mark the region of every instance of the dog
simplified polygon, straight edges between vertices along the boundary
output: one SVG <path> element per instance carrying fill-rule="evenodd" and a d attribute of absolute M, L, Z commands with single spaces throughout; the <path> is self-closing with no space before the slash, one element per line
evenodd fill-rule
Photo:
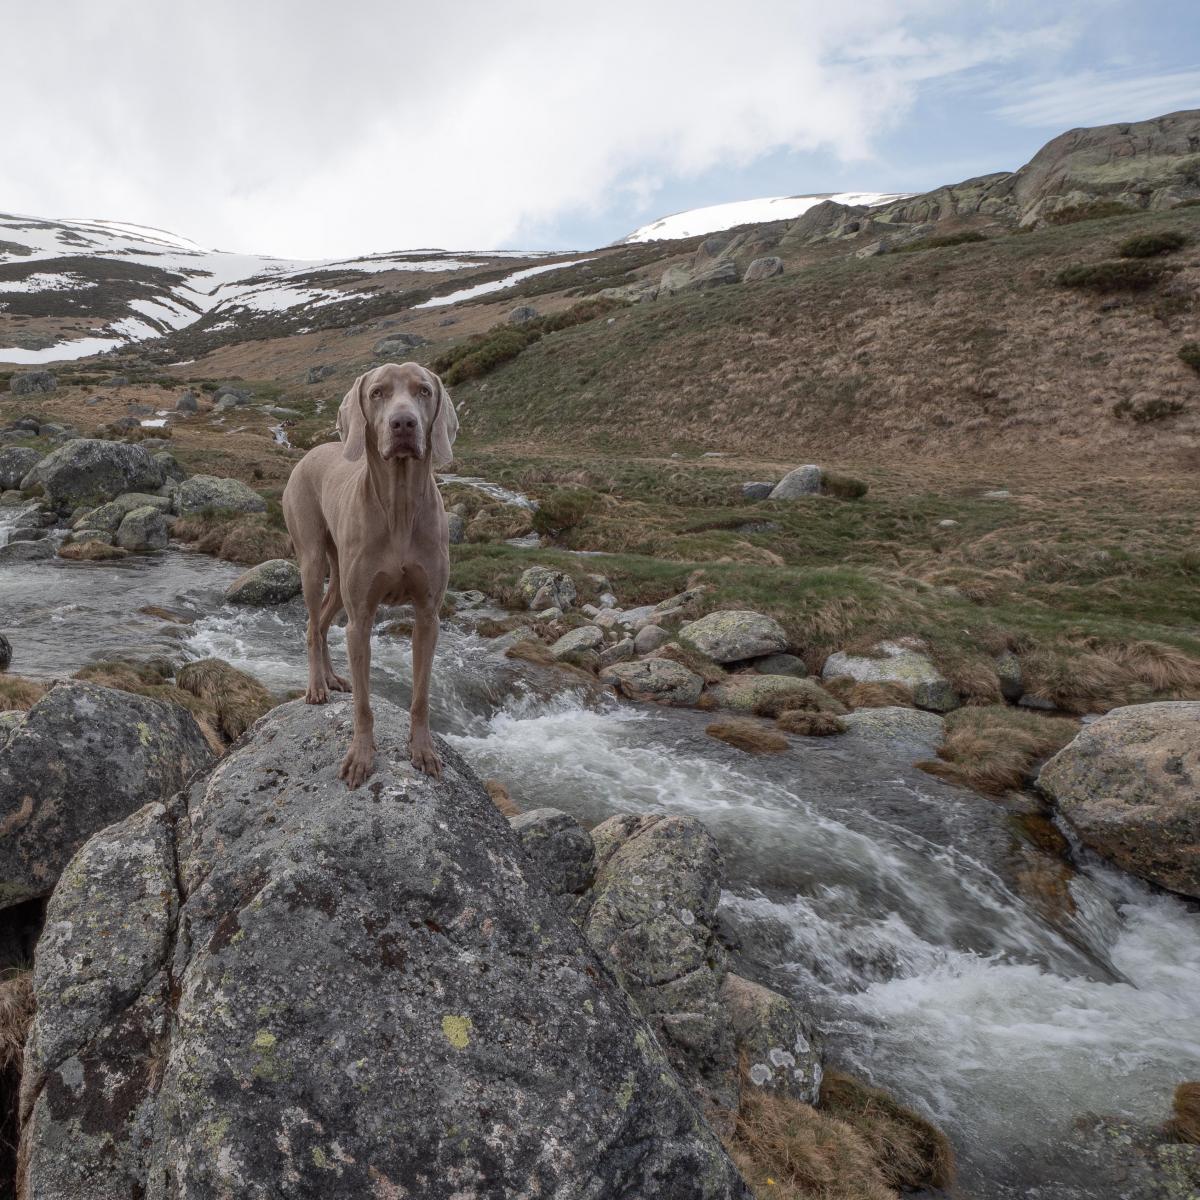
<path fill-rule="evenodd" d="M 428 707 L 431 668 L 439 630 L 439 613 L 449 576 L 448 524 L 434 470 L 450 462 L 459 422 L 449 395 L 438 376 L 414 362 L 382 365 L 359 376 L 343 398 L 336 422 L 342 441 L 315 446 L 293 469 L 282 498 L 284 517 L 298 557 L 307 614 L 308 704 L 326 704 L 331 691 L 353 691 L 353 734 L 339 774 L 352 790 L 372 774 L 375 747 L 370 692 L 370 635 L 378 605 L 410 603 L 415 613 L 412 640 L 413 679 L 409 749 L 413 766 L 435 778 L 441 778 L 441 763 L 429 730 Z M 334 672 L 327 641 L 328 629 L 343 607 L 347 615 L 346 637 L 351 683 Z"/>

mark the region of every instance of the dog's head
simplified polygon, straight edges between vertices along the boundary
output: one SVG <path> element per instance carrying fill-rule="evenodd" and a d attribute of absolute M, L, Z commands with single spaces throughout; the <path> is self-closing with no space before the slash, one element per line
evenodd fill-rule
<path fill-rule="evenodd" d="M 343 441 L 345 458 L 352 461 L 360 459 L 364 453 L 373 453 L 386 462 L 405 458 L 427 461 L 432 469 L 452 460 L 452 445 L 458 429 L 458 422 L 450 396 L 438 376 L 418 364 L 410 362 L 403 364 L 386 364 L 359 376 L 342 401 L 337 418 L 337 427 Z"/>

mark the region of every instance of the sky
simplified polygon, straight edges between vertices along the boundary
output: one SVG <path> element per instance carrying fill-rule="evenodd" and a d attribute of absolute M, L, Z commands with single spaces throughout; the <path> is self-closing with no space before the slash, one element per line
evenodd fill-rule
<path fill-rule="evenodd" d="M 836 191 L 913 192 L 1024 163 L 1047 140 L 1068 128 L 1145 118 L 1200 105 L 1200 2 L 1192 0 L 751 0 L 604 0 L 421 0 L 87 0 L 0 0 L 7 115 L 0 144 L 0 210 L 46 217 L 117 219 L 168 229 L 217 249 L 323 259 L 417 247 L 536 250 L 597 247 L 667 213 L 739 199 Z"/>

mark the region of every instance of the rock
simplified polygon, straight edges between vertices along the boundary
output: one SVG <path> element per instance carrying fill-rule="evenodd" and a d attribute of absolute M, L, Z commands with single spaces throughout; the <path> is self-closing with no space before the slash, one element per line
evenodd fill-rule
<path fill-rule="evenodd" d="M 169 497 L 145 493 L 126 493 L 93 509 L 87 509 L 72 521 L 72 530 L 94 530 L 104 532 L 110 535 L 114 535 L 127 514 L 138 508 L 151 507 L 163 512 L 168 511 L 171 503 Z"/>
<path fill-rule="evenodd" d="M 624 662 L 605 667 L 599 674 L 601 681 L 611 684 L 623 695 L 630 699 L 685 706 L 693 705 L 699 700 L 703 687 L 703 679 L 682 665 L 667 659 L 646 659 L 635 662 Z"/>
<path fill-rule="evenodd" d="M 21 483 L 24 490 L 41 483 L 47 497 L 56 509 L 67 513 L 82 504 L 97 505 L 126 492 L 152 491 L 162 485 L 164 478 L 161 468 L 140 445 L 81 438 L 67 442 L 39 461 Z"/>
<path fill-rule="evenodd" d="M 427 340 L 421 336 L 414 333 L 392 333 L 374 343 L 373 354 L 378 357 L 387 357 L 395 355 L 405 355 L 410 351 L 427 344 Z"/>
<path fill-rule="evenodd" d="M 12 659 L 12 649 L 11 644 L 7 638 L 2 634 L 0 634 L 0 672 L 7 671 Z"/>
<path fill-rule="evenodd" d="M 808 674 L 807 667 L 802 659 L 794 655 L 783 653 L 778 653 L 765 656 L 754 661 L 753 668 L 758 674 L 780 676 L 785 675 L 804 679 Z"/>
<path fill-rule="evenodd" d="M 304 383 L 310 385 L 319 383 L 336 373 L 336 368 L 326 365 L 317 365 L 307 369 L 304 378 Z"/>
<path fill-rule="evenodd" d="M 647 655 L 673 639 L 668 631 L 657 625 L 645 625 L 637 633 L 633 640 L 634 649 L 637 655 Z"/>
<path fill-rule="evenodd" d="M 944 740 L 945 720 L 938 714 L 905 707 L 885 706 L 857 710 L 841 717 L 847 731 L 844 737 L 848 740 L 854 738 L 874 743 L 884 743 L 904 748 L 913 760 L 933 757 Z"/>
<path fill-rule="evenodd" d="M 1057 710 L 1057 706 L 1053 702 L 1029 693 L 1021 694 L 1017 704 L 1021 707 L 1033 710 L 1047 712 L 1053 712 Z"/>
<path fill-rule="evenodd" d="M 222 384 L 215 389 L 213 393 L 214 400 L 219 401 L 228 400 L 231 406 L 243 406 L 249 403 L 253 394 L 250 389 L 237 388 L 230 384 Z"/>
<path fill-rule="evenodd" d="M 599 653 L 599 667 L 605 667 L 632 660 L 635 654 L 635 644 L 633 639 L 627 637 L 608 646 Z"/>
<path fill-rule="evenodd" d="M 1200 701 L 1178 701 L 1133 705 L 1114 709 L 1088 725 L 1040 770 L 1038 785 L 1085 844 L 1122 868 L 1173 891 L 1200 899 Z"/>
<path fill-rule="evenodd" d="M 744 283 L 766 279 L 782 274 L 784 268 L 782 259 L 776 256 L 771 256 L 756 259 L 750 262 L 743 277 Z"/>
<path fill-rule="evenodd" d="M 181 481 L 186 478 L 186 473 L 172 454 L 164 449 L 153 453 L 152 458 L 162 471 L 165 481 Z"/>
<path fill-rule="evenodd" d="M 594 844 L 589 834 L 574 818 L 557 809 L 546 807 L 525 812 L 509 819 L 509 824 L 520 840 L 523 849 L 536 864 L 549 891 L 555 896 L 577 896 L 591 886 L 594 872 Z"/>
<path fill-rule="evenodd" d="M 301 594 L 302 587 L 299 567 L 289 559 L 271 559 L 250 568 L 231 583 L 226 590 L 225 599 L 232 603 L 253 606 L 264 606 L 282 604 Z"/>
<path fill-rule="evenodd" d="M 634 303 L 651 301 L 657 298 L 659 286 L 654 280 L 642 280 L 619 286 L 601 289 L 597 294 L 600 298 L 609 298 Z"/>
<path fill-rule="evenodd" d="M 1021 698 L 1024 690 L 1021 664 L 1017 655 L 1009 649 L 996 657 L 995 664 L 1000 683 L 1001 692 L 1005 700 L 1016 704 Z"/>
<path fill-rule="evenodd" d="M 768 499 L 776 485 L 770 482 L 746 482 L 741 484 L 741 493 L 745 499 L 756 501 Z"/>
<path fill-rule="evenodd" d="M 419 774 L 409 765 L 407 713 L 376 695 L 377 772 L 368 785 L 350 792 L 336 775 L 350 729 L 350 701 L 310 707 L 299 700 L 275 709 L 181 802 L 150 806 L 92 840 L 72 863 L 51 902 L 35 968 L 37 1012 L 27 1055 L 22 1187 L 28 1196 L 271 1196 L 284 1200 L 585 1194 L 592 1200 L 653 1196 L 669 1200 L 749 1200 L 743 1184 L 644 1023 L 603 970 L 465 761 L 442 742 L 443 781 Z"/>
<path fill-rule="evenodd" d="M 952 686 L 940 673 L 926 654 L 903 642 L 883 641 L 872 648 L 877 657 L 836 652 L 828 657 L 822 670 L 822 679 L 847 677 L 860 682 L 890 682 L 899 683 L 909 688 L 918 707 L 937 712 L 947 712 L 959 706 L 959 699 Z"/>
<path fill-rule="evenodd" d="M 199 402 L 196 393 L 190 389 L 185 389 L 176 400 L 175 411 L 190 414 L 199 412 Z"/>
<path fill-rule="evenodd" d="M 798 1009 L 787 998 L 768 988 L 729 972 L 721 985 L 720 998 L 733 1032 L 737 1053 L 745 1057 L 748 1079 L 755 1086 L 785 1095 L 809 1105 L 817 1105 L 822 1077 L 822 1065 L 815 1034 Z"/>
<path fill-rule="evenodd" d="M 556 607 L 551 607 L 537 612 L 534 619 L 541 624 L 547 625 L 560 619 L 563 615 L 562 609 Z"/>
<path fill-rule="evenodd" d="M 517 588 L 519 594 L 532 610 L 557 607 L 565 610 L 575 603 L 577 593 L 574 582 L 569 575 L 543 566 L 535 565 L 526 569 L 519 578 Z"/>
<path fill-rule="evenodd" d="M 130 551 L 143 551 L 165 549 L 168 543 L 168 534 L 165 515 L 158 507 L 144 506 L 132 510 L 123 518 L 116 533 L 115 546 Z"/>
<path fill-rule="evenodd" d="M 690 817 L 652 813 L 611 817 L 592 831 L 596 850 L 596 877 L 584 924 L 585 937 L 656 1031 L 677 1069 L 698 1089 L 708 1107 L 726 1111 L 737 1108 L 736 1049 L 720 997 L 728 958 L 714 931 L 724 863 L 715 841 L 700 822 Z"/>
<path fill-rule="evenodd" d="M 106 381 L 108 386 L 115 388 L 129 386 L 130 382 L 128 377 L 121 375 L 113 375 Z"/>
<path fill-rule="evenodd" d="M 245 484 L 236 479 L 202 475 L 196 475 L 182 482 L 177 494 L 176 511 L 181 516 L 194 515 L 207 512 L 235 512 L 242 513 L 265 512 L 267 507 L 265 500 Z"/>
<path fill-rule="evenodd" d="M 32 707 L 0 753 L 0 827 L 6 832 L 0 840 L 0 908 L 49 894 L 72 855 L 96 831 L 154 801 L 165 799 L 178 790 L 195 770 L 211 763 L 213 755 L 191 714 L 175 705 L 88 683 L 58 683 Z"/>
<path fill-rule="evenodd" d="M 523 324 L 538 318 L 539 316 L 538 310 L 532 306 L 526 305 L 520 305 L 509 311 L 505 319 L 510 324 Z"/>
<path fill-rule="evenodd" d="M 9 389 L 13 394 L 24 395 L 53 392 L 57 386 L 56 376 L 48 371 L 30 371 L 28 372 L 16 372 L 9 378 Z"/>
<path fill-rule="evenodd" d="M 449 544 L 454 545 L 462 544 L 465 540 L 466 528 L 466 521 L 461 514 L 450 512 L 447 516 L 449 539 Z"/>
<path fill-rule="evenodd" d="M 54 544 L 50 539 L 12 541 L 0 546 L 0 565 L 34 561 L 53 558 L 56 552 Z"/>
<path fill-rule="evenodd" d="M 21 483 L 41 458 L 39 452 L 31 447 L 15 446 L 0 447 L 0 490 L 18 489 Z"/>
<path fill-rule="evenodd" d="M 937 521 L 937 528 L 948 529 L 957 527 L 960 523 L 956 520 L 948 518 Z"/>
<path fill-rule="evenodd" d="M 690 623 L 681 631 L 680 639 L 719 664 L 757 657 L 786 650 L 788 643 L 787 635 L 779 623 L 769 616 L 746 610 L 722 610 L 705 615 Z"/>
<path fill-rule="evenodd" d="M 719 707 L 735 711 L 774 716 L 788 708 L 839 715 L 846 711 L 843 705 L 811 679 L 780 675 L 761 675 L 756 673 L 733 675 L 710 689 L 711 698 Z"/>
<path fill-rule="evenodd" d="M 787 474 L 770 492 L 770 499 L 794 499 L 799 497 L 820 494 L 822 479 L 822 468 L 814 463 L 796 468 Z"/>
<path fill-rule="evenodd" d="M 583 625 L 569 631 L 557 640 L 549 649 L 555 660 L 578 664 L 581 655 L 594 651 L 603 644 L 603 631 L 594 625 Z"/>

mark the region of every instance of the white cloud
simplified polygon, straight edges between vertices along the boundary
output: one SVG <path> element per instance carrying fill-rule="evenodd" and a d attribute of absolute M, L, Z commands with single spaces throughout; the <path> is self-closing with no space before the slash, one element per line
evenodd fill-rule
<path fill-rule="evenodd" d="M 1052 128 L 1058 131 L 1069 127 L 1104 124 L 1150 118 L 1172 111 L 1200 106 L 1200 69 L 1132 76 L 1127 72 L 1086 71 L 1025 87 L 1022 99 L 999 106 L 997 112 L 1011 121 L 1028 126 Z"/>
<path fill-rule="evenodd" d="M 530 0 L 432 5 L 371 0 L 269 0 L 163 4 L 148 0 L 10 6 L 5 22 L 11 45 L 28 48 L 6 61 L 6 92 L 23 98 L 21 119 L 6 123 L 0 202 L 10 211 L 119 218 L 164 227 L 224 248 L 314 257 L 433 245 L 471 249 L 507 244 L 572 212 L 605 212 L 616 200 L 649 199 L 663 180 L 750 162 L 772 150 L 827 150 L 846 160 L 867 159 L 879 134 L 903 119 L 923 81 L 1006 59 L 1046 31 L 977 29 L 970 37 L 927 33 L 941 15 L 965 11 L 957 0 L 759 0 L 734 7 L 712 0 L 616 0 L 590 5 Z"/>

